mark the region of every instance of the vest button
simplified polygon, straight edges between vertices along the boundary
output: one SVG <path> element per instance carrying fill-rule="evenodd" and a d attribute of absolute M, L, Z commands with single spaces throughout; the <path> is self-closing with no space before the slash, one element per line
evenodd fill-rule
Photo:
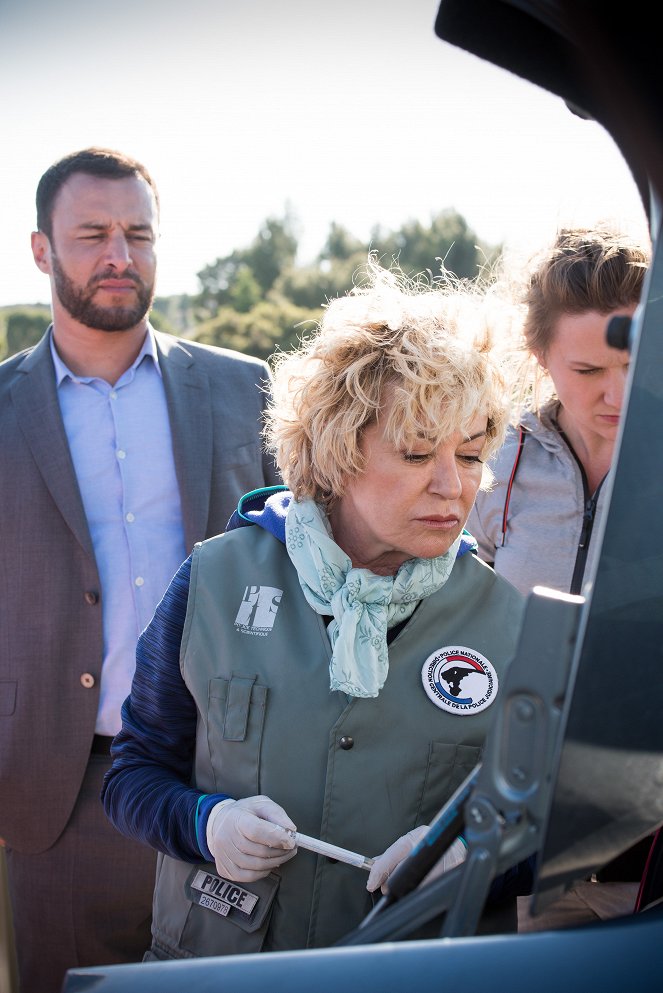
<path fill-rule="evenodd" d="M 94 605 L 98 602 L 99 598 L 99 594 L 93 590 L 87 590 L 84 595 L 85 601 L 90 605 Z"/>
<path fill-rule="evenodd" d="M 80 677 L 80 681 L 81 685 L 85 688 L 93 688 L 96 682 L 94 676 L 89 673 L 83 673 Z"/>
<path fill-rule="evenodd" d="M 349 736 L 342 736 L 339 741 L 340 747 L 344 750 L 351 750 L 354 746 L 354 741 L 353 737 Z"/>

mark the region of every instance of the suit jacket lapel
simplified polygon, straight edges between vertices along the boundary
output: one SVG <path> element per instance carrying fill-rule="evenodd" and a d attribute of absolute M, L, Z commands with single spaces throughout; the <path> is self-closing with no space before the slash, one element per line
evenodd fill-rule
<path fill-rule="evenodd" d="M 12 395 L 19 425 L 46 485 L 57 507 L 81 546 L 94 558 L 94 552 L 88 526 L 62 419 L 57 394 L 54 370 L 50 352 L 50 329 L 20 365 L 20 371 L 25 375 L 13 386 Z"/>
<path fill-rule="evenodd" d="M 180 491 L 187 553 L 195 543 L 206 537 L 212 472 L 212 424 L 210 386 L 208 376 L 181 342 L 164 333 L 155 332 L 155 336 L 169 412 L 175 465 Z"/>

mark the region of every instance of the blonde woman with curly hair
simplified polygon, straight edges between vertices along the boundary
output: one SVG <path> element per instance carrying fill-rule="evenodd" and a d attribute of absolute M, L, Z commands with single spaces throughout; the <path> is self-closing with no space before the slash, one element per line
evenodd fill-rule
<path fill-rule="evenodd" d="M 199 544 L 183 564 L 138 645 L 136 674 L 103 792 L 106 812 L 119 830 L 160 850 L 150 959 L 329 946 L 361 922 L 394 870 L 480 758 L 505 669 L 516 647 L 523 597 L 477 558 L 464 526 L 490 458 L 503 441 L 509 414 L 508 389 L 497 362 L 481 295 L 449 280 L 413 281 L 370 260 L 365 278 L 345 297 L 328 302 L 320 325 L 297 351 L 278 357 L 264 436 L 286 484 L 245 495 L 224 534 Z M 375 856 L 370 872 L 296 846 L 295 830 L 349 850 Z M 459 837 L 445 856 L 445 868 L 464 859 L 464 843 Z M 486 910 L 487 922 L 504 908 Z M 515 898 L 508 909 L 515 928 Z"/>

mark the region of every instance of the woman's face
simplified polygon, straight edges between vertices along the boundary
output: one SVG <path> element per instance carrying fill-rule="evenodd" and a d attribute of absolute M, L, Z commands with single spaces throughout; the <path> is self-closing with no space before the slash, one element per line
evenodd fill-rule
<path fill-rule="evenodd" d="M 418 442 L 411 449 L 397 450 L 384 434 L 384 425 L 389 408 L 388 404 L 384 418 L 365 429 L 360 446 L 366 461 L 365 471 L 351 480 L 344 494 L 331 508 L 330 519 L 335 540 L 351 559 L 355 567 L 368 568 L 380 575 L 392 575 L 407 560 L 415 557 L 432 558 L 445 554 L 463 529 L 481 481 L 483 464 L 479 457 L 485 442 L 487 423 L 486 415 L 476 416 L 467 437 L 458 432 L 434 449 L 425 441 Z"/>
<path fill-rule="evenodd" d="M 577 315 L 564 315 L 557 323 L 554 338 L 545 355 L 539 357 L 540 363 L 546 368 L 553 381 L 557 395 L 566 414 L 566 421 L 583 437 L 593 436 L 613 443 L 616 438 L 629 364 L 629 353 L 609 346 L 606 342 L 606 327 L 612 314 L 606 315 L 594 311 Z M 636 306 L 614 313 L 633 315 Z"/>

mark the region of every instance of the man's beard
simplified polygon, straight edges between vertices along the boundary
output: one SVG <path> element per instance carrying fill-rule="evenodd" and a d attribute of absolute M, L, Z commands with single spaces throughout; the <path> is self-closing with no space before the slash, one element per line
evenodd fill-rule
<path fill-rule="evenodd" d="M 61 304 L 70 316 L 82 324 L 93 329 L 111 332 L 127 331 L 139 324 L 146 316 L 151 308 L 154 296 L 154 282 L 149 285 L 145 284 L 134 270 L 130 269 L 123 273 L 121 279 L 131 279 L 135 283 L 137 295 L 134 305 L 128 306 L 101 306 L 95 303 L 93 298 L 99 283 L 115 278 L 115 270 L 108 270 L 94 277 L 83 287 L 78 287 L 65 273 L 54 251 L 51 257 L 52 269 L 57 296 Z"/>

